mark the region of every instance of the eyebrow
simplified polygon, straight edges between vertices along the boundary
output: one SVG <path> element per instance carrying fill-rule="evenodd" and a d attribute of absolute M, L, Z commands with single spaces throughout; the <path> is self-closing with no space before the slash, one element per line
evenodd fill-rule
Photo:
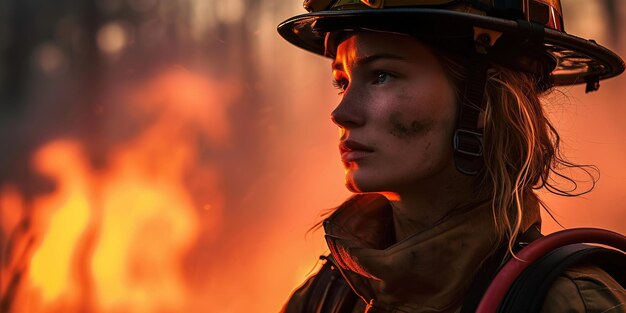
<path fill-rule="evenodd" d="M 386 59 L 406 61 L 406 58 L 398 55 L 386 53 L 377 54 L 371 55 L 356 59 L 354 63 L 355 67 L 359 66 L 363 66 L 374 62 L 382 59 Z M 343 70 L 343 63 L 335 61 L 332 64 L 332 70 Z"/>

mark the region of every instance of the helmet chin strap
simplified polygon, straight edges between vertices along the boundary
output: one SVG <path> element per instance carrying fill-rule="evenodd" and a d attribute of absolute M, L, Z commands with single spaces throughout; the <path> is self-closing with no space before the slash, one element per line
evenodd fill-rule
<path fill-rule="evenodd" d="M 458 171 L 467 175 L 477 175 L 482 169 L 484 164 L 483 157 L 483 130 L 479 125 L 480 114 L 483 110 L 483 104 L 488 67 L 487 54 L 488 49 L 493 45 L 498 38 L 500 34 L 494 34 L 487 31 L 482 31 L 479 29 L 475 29 L 475 51 L 470 58 L 468 73 L 460 105 L 459 114 L 457 120 L 457 126 L 453 138 L 453 142 L 455 165 Z"/>

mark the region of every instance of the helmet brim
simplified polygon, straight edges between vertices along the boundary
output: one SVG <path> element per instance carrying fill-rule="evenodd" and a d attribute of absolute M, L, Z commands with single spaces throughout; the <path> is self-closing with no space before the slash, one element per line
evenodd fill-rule
<path fill-rule="evenodd" d="M 458 37 L 465 37 L 477 27 L 500 32 L 504 35 L 527 39 L 542 45 L 544 50 L 554 61 L 554 67 L 550 74 L 550 83 L 557 86 L 570 85 L 582 83 L 590 83 L 620 75 L 624 70 L 624 61 L 613 52 L 591 40 L 587 40 L 537 24 L 521 20 L 517 21 L 454 11 L 428 8 L 389 8 L 391 9 L 324 11 L 295 16 L 279 24 L 278 31 L 281 36 L 294 45 L 319 55 L 325 56 L 325 39 L 328 32 L 337 30 L 364 29 L 398 31 L 446 40 L 453 40 Z"/>

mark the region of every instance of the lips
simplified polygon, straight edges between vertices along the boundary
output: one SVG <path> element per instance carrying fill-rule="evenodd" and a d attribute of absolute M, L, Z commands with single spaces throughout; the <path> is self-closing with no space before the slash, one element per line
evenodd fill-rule
<path fill-rule="evenodd" d="M 368 146 L 357 141 L 351 140 L 345 140 L 340 142 L 339 149 L 341 154 L 341 158 L 343 162 L 353 162 L 366 157 L 371 154 L 375 150 Z"/>

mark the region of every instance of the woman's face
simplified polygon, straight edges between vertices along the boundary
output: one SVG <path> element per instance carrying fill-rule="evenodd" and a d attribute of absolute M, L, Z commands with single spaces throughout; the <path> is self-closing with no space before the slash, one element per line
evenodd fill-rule
<path fill-rule="evenodd" d="M 333 63 L 333 76 L 342 98 L 336 109 L 332 113 L 332 119 L 341 129 L 340 145 L 341 157 L 346 171 L 346 185 L 354 192 L 407 192 L 458 177 L 459 173 L 455 169 L 451 142 L 455 125 L 457 107 L 453 87 L 431 49 L 412 37 L 399 34 L 365 31 L 350 35 L 337 46 L 336 57 Z"/>

